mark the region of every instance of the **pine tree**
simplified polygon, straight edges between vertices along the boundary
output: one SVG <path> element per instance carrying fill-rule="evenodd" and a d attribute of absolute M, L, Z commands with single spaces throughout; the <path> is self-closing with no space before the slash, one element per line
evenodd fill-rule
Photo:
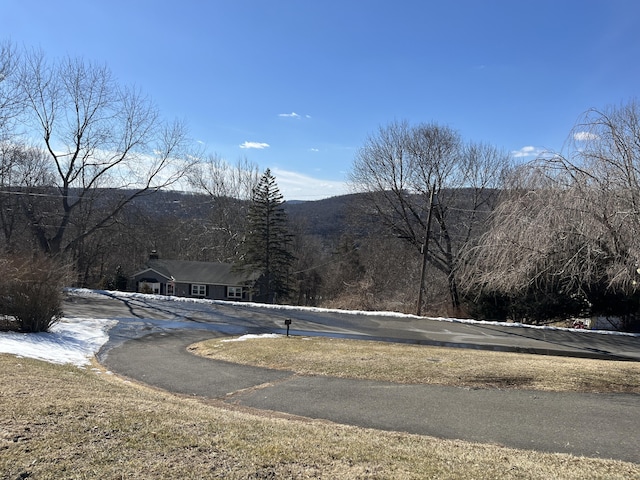
<path fill-rule="evenodd" d="M 278 299 L 287 297 L 290 292 L 290 270 L 294 257 L 290 250 L 292 236 L 288 233 L 287 216 L 283 206 L 284 201 L 274 178 L 268 168 L 253 191 L 252 200 L 247 217 L 248 229 L 243 247 L 242 265 L 253 269 L 261 273 L 260 291 L 257 297 L 270 303 L 274 303 Z"/>

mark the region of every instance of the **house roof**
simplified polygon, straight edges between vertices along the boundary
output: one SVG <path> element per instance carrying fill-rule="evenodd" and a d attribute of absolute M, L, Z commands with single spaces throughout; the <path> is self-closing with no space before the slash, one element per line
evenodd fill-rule
<path fill-rule="evenodd" d="M 147 261 L 147 269 L 137 273 L 137 276 L 149 270 L 153 270 L 159 274 L 178 283 L 202 284 L 217 285 L 241 285 L 249 281 L 255 280 L 258 275 L 251 272 L 233 271 L 233 264 L 214 262 L 206 262 L 174 260 L 152 259 Z"/>

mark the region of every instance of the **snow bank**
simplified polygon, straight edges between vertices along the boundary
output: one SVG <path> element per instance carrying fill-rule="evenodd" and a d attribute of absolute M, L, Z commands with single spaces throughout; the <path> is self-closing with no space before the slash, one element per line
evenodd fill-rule
<path fill-rule="evenodd" d="M 51 331 L 47 333 L 24 333 L 6 332 L 0 333 L 0 353 L 6 353 L 62 364 L 69 363 L 78 366 L 88 365 L 90 360 L 109 339 L 108 330 L 118 322 L 114 320 L 102 319 L 63 319 L 51 327 Z"/>

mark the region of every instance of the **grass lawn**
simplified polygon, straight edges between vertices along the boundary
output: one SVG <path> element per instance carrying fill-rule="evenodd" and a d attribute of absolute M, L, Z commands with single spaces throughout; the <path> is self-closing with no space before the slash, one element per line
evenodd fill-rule
<path fill-rule="evenodd" d="M 382 342 L 348 340 L 317 337 L 283 337 L 276 338 L 256 338 L 246 341 L 231 341 L 215 339 L 190 346 L 192 353 L 215 359 L 251 365 L 292 371 L 304 375 L 322 375 L 338 377 L 386 381 L 409 384 L 433 384 L 479 388 L 519 388 L 554 391 L 640 393 L 640 362 L 610 361 L 477 350 L 411 345 Z"/>
<path fill-rule="evenodd" d="M 487 445 L 352 427 L 243 409 L 217 402 L 168 394 L 105 373 L 98 365 L 89 370 L 0 354 L 0 479 L 71 479 L 172 479 L 179 478 L 272 479 L 277 478 L 404 479 L 587 478 L 618 479 L 640 478 L 639 464 L 511 449 L 495 445 Z M 236 342 L 208 342 L 193 348 L 201 354 L 290 369 L 295 364 L 306 373 L 364 378 L 367 371 L 376 370 L 375 378 L 438 383 L 457 384 L 465 384 L 527 388 L 638 391 L 638 385 L 627 388 L 623 381 L 614 379 L 614 371 L 623 367 L 629 376 L 639 377 L 636 364 L 572 359 L 531 358 L 512 354 L 511 361 L 493 359 L 492 366 L 472 354 L 494 353 L 323 339 L 291 338 Z M 568 377 L 581 377 L 580 372 L 590 371 L 582 380 L 560 381 L 561 374 L 545 375 L 537 372 L 542 366 L 524 368 L 538 359 L 559 362 Z M 424 368 L 442 370 L 437 382 Z M 500 378 L 515 369 L 510 381 Z M 520 367 L 507 366 L 521 360 Z M 476 374 L 460 375 L 468 369 Z"/>

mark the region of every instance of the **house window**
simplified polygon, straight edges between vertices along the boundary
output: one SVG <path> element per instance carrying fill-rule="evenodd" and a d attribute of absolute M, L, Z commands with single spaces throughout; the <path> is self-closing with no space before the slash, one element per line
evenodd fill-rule
<path fill-rule="evenodd" d="M 167 295 L 171 296 L 174 295 L 174 284 L 172 283 L 167 283 Z"/>
<path fill-rule="evenodd" d="M 206 296 L 206 285 L 192 284 L 191 289 L 191 295 L 194 296 L 202 296 L 202 297 Z"/>
<path fill-rule="evenodd" d="M 242 298 L 242 287 L 237 287 L 229 286 L 227 290 L 227 295 L 229 298 L 240 299 Z"/>
<path fill-rule="evenodd" d="M 139 285 L 138 291 L 142 293 L 153 294 L 159 294 L 160 292 L 160 283 L 154 282 L 141 281 Z"/>

